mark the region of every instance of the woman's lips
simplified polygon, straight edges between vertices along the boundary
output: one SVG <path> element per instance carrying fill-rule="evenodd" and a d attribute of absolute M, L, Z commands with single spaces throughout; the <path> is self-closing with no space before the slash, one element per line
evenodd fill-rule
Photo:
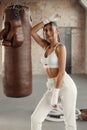
<path fill-rule="evenodd" d="M 51 39 L 53 37 L 51 36 L 47 36 L 48 39 Z"/>

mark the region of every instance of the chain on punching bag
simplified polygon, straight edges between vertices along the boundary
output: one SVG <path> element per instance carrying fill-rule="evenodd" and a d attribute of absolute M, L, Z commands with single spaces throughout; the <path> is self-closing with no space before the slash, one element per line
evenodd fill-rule
<path fill-rule="evenodd" d="M 0 33 L 0 38 L 2 41 L 3 39 L 2 44 L 4 48 L 4 56 L 3 73 L 3 86 L 5 95 L 9 97 L 22 97 L 30 95 L 32 92 L 32 71 L 31 54 L 31 38 L 30 34 L 31 26 L 31 19 L 30 12 L 29 8 L 24 6 L 18 5 L 11 5 L 13 6 L 9 6 L 5 9 L 4 16 L 4 28 Z"/>

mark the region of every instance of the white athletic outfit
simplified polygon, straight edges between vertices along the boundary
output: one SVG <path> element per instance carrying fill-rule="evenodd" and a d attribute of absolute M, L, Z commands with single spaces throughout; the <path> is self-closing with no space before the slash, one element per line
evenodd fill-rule
<path fill-rule="evenodd" d="M 65 125 L 65 129 L 68 130 L 77 130 L 76 124 L 75 111 L 76 105 L 77 93 L 77 89 L 75 84 L 69 75 L 65 72 L 63 81 L 62 86 L 60 86 L 59 98 L 61 102 L 63 109 L 64 119 Z M 53 92 L 55 85 L 55 83 L 57 79 L 56 77 L 52 78 L 48 78 L 47 85 L 48 83 L 47 88 L 47 90 L 40 101 L 35 110 L 31 116 L 31 130 L 41 130 L 42 126 L 42 123 L 46 118 L 49 113 L 53 108 L 51 105 L 51 100 Z M 58 56 L 57 58 L 56 53 L 55 51 L 56 47 L 55 47 L 53 52 L 47 57 L 46 58 L 44 54 L 41 60 L 45 68 L 46 67 L 53 68 L 57 68 L 58 66 Z"/>

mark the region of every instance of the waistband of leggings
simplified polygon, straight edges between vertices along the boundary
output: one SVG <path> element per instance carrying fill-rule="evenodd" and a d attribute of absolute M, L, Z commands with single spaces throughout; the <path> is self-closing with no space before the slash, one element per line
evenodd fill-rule
<path fill-rule="evenodd" d="M 51 81 L 55 81 L 57 79 L 57 75 L 56 77 L 49 78 L 46 80 Z M 67 75 L 68 75 L 66 71 L 65 70 L 64 76 Z"/>

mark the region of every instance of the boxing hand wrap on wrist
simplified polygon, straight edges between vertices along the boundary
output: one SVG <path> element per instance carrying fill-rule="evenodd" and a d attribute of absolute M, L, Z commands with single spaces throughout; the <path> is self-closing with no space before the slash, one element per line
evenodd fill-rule
<path fill-rule="evenodd" d="M 46 24 L 47 24 L 51 22 L 58 22 L 58 14 L 57 13 L 52 16 L 43 21 L 44 26 Z"/>
<path fill-rule="evenodd" d="M 57 105 L 58 101 L 58 98 L 60 89 L 58 88 L 54 88 L 51 100 L 51 104 L 52 106 Z"/>
<path fill-rule="evenodd" d="M 47 81 L 46 85 L 49 92 L 51 92 L 53 90 L 54 86 L 54 82 L 51 82 Z"/>
<path fill-rule="evenodd" d="M 48 24 L 50 22 L 49 19 L 45 19 L 43 22 L 44 25 Z"/>

